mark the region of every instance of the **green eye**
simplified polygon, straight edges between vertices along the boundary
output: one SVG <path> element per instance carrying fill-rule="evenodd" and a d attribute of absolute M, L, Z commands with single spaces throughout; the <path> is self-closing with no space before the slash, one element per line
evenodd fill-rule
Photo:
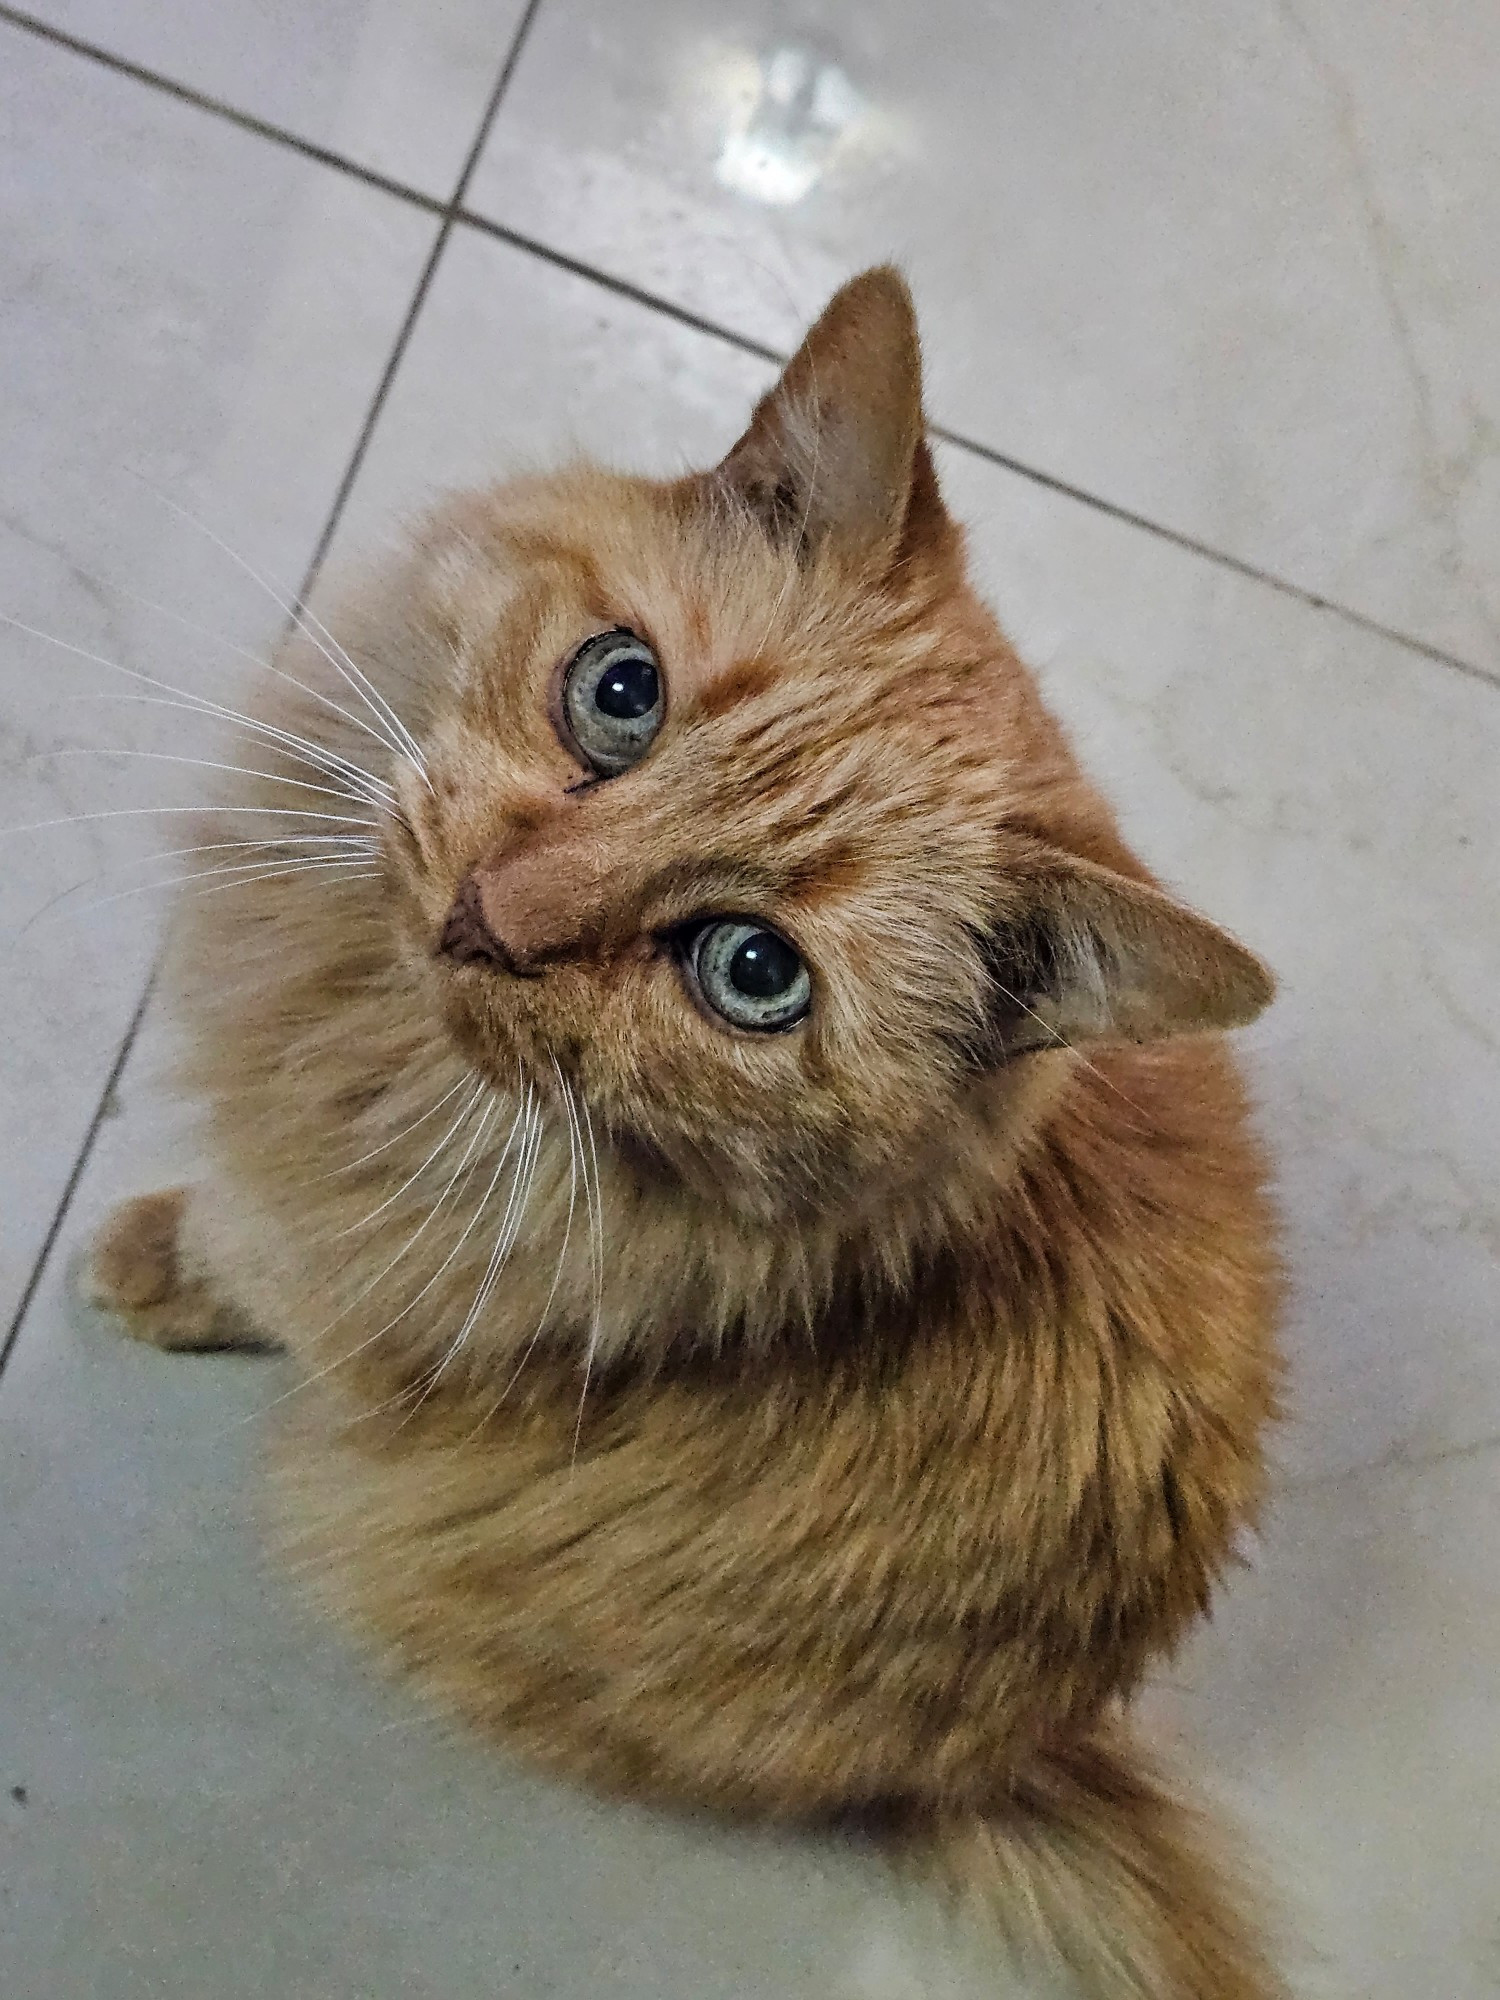
<path fill-rule="evenodd" d="M 790 1028 L 807 1014 L 811 999 L 811 978 L 807 966 L 793 946 L 776 932 L 747 919 L 720 919 L 704 925 L 690 941 L 686 960 L 694 983 L 705 1002 L 732 1025 L 749 1031 L 774 1032 Z"/>
<path fill-rule="evenodd" d="M 663 687 L 659 666 L 650 647 L 632 633 L 621 628 L 589 639 L 576 653 L 567 670 L 562 691 L 562 709 L 568 732 L 578 753 L 602 776 L 613 776 L 628 769 L 645 755 L 663 720 Z"/>

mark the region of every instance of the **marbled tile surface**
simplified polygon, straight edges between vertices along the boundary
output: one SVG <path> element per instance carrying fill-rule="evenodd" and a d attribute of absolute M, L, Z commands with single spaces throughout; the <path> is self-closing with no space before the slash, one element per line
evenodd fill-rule
<path fill-rule="evenodd" d="M 351 161 L 442 200 L 451 195 L 478 129 L 481 116 L 524 11 L 525 0 L 321 0 L 300 7 L 278 0 L 38 0 L 29 13 L 57 29 Z"/>

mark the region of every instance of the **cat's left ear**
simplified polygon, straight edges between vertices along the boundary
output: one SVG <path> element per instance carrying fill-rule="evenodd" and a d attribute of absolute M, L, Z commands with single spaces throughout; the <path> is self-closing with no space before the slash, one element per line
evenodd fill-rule
<path fill-rule="evenodd" d="M 884 265 L 851 280 L 834 296 L 715 474 L 748 502 L 771 536 L 802 552 L 828 547 L 862 566 L 884 570 L 917 537 L 929 538 L 947 525 L 924 434 L 920 350 L 914 307 L 905 281 L 894 268 Z"/>
<path fill-rule="evenodd" d="M 1039 846 L 1006 869 L 998 908 L 982 934 L 988 992 L 989 1048 L 999 1058 L 1046 1046 L 1110 1037 L 1142 1042 L 1183 1033 L 1230 1029 L 1248 1024 L 1268 1005 L 1274 994 L 1273 976 L 1258 958 L 1217 926 L 1160 890 L 1050 847 Z"/>

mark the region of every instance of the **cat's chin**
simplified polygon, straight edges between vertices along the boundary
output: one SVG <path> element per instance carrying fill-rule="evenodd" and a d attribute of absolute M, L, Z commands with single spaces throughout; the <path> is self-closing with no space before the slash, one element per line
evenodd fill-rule
<path fill-rule="evenodd" d="M 470 1070 L 496 1093 L 513 1095 L 527 1084 L 547 1097 L 558 1095 L 556 1067 L 550 1052 L 523 1021 L 504 1022 L 492 1005 L 482 1012 L 473 1006 L 470 995 L 446 981 L 435 998 L 441 1029 Z"/>
<path fill-rule="evenodd" d="M 683 1186 L 683 1177 L 678 1167 L 664 1150 L 642 1135 L 626 1131 L 611 1134 L 609 1140 L 611 1153 L 641 1192 L 668 1197 L 677 1195 Z"/>

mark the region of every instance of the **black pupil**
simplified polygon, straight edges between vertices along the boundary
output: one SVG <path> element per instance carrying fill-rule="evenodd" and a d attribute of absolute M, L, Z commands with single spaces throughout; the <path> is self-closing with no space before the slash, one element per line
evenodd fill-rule
<path fill-rule="evenodd" d="M 791 988 L 800 971 L 800 961 L 796 952 L 780 937 L 770 931 L 757 931 L 747 938 L 734 954 L 729 967 L 729 978 L 736 989 L 747 997 L 766 999 L 781 997 Z"/>
<path fill-rule="evenodd" d="M 597 708 L 610 718 L 632 721 L 647 715 L 656 707 L 659 697 L 659 679 L 656 667 L 649 660 L 636 656 L 626 656 L 605 669 L 597 684 L 594 699 Z"/>

